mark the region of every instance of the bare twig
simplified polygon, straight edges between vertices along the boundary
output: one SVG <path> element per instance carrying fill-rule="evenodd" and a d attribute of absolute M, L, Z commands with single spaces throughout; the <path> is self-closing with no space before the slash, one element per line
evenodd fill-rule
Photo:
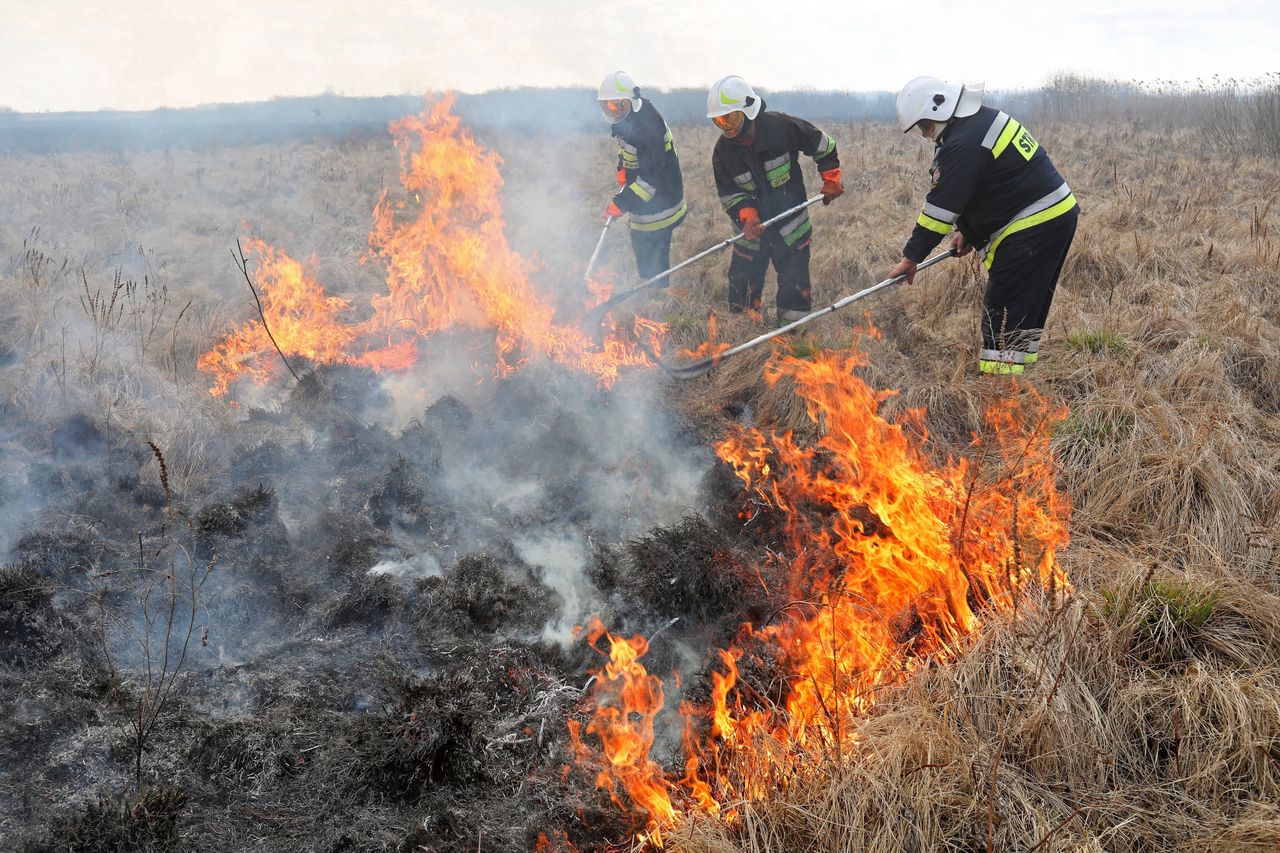
<path fill-rule="evenodd" d="M 257 289 L 247 269 L 247 258 L 244 253 L 238 237 L 236 243 L 237 251 L 233 256 L 254 297 L 264 329 L 277 351 L 286 367 L 297 381 L 301 381 L 299 376 L 288 361 L 270 329 L 265 314 Z"/>
<path fill-rule="evenodd" d="M 178 383 L 178 363 L 176 355 L 176 343 L 178 330 L 180 322 L 186 312 L 192 304 L 192 300 L 189 299 L 177 316 L 174 323 L 171 341 L 171 358 L 173 365 L 175 389 Z"/>
<path fill-rule="evenodd" d="M 1051 830 L 1034 845 L 1028 849 L 1027 853 L 1033 853 L 1046 843 L 1059 831 L 1064 827 L 1072 820 L 1081 813 L 1082 808 L 1077 808 L 1069 815 Z"/>

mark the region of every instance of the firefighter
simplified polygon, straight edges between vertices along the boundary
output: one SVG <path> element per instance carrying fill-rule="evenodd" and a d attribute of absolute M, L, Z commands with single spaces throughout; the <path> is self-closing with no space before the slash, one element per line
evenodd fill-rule
<path fill-rule="evenodd" d="M 912 282 L 917 265 L 954 228 L 951 246 L 959 256 L 976 250 L 988 272 L 982 321 L 982 347 L 978 366 L 983 374 L 1020 374 L 1038 359 L 1041 337 L 1056 285 L 1077 226 L 1079 207 L 1073 193 L 1036 139 L 1015 118 L 984 104 L 982 83 L 965 86 L 922 75 L 909 82 L 896 97 L 897 116 L 904 133 L 914 128 L 937 147 L 930 171 L 932 185 L 893 276 L 905 274 Z"/>
<path fill-rule="evenodd" d="M 807 210 L 763 230 L 760 223 L 807 200 L 798 154 L 803 153 L 814 159 L 823 182 L 821 191 L 825 205 L 844 193 L 835 139 L 807 121 L 779 112 L 772 112 L 743 78 L 729 75 L 712 86 L 708 95 L 708 116 L 722 133 L 713 150 L 713 172 L 722 207 L 736 228 L 741 229 L 744 239 L 735 243 L 728 271 L 730 312 L 760 311 L 765 274 L 771 261 L 778 277 L 777 305 L 780 325 L 807 315 L 812 309 L 809 267 L 812 226 Z"/>
<path fill-rule="evenodd" d="M 677 149 L 670 129 L 650 99 L 642 98 L 640 90 L 626 72 L 616 71 L 605 76 L 598 93 L 598 100 L 605 117 L 611 124 L 611 135 L 618 139 L 617 191 L 606 209 L 606 217 L 620 218 L 625 212 L 629 218 L 631 241 L 640 278 L 648 279 L 670 268 L 670 248 L 673 230 L 683 221 L 687 213 Z M 659 285 L 666 288 L 669 279 Z"/>

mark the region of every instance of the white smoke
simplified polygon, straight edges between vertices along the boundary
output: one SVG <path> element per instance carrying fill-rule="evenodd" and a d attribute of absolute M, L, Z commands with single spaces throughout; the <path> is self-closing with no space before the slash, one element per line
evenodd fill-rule
<path fill-rule="evenodd" d="M 567 529 L 537 531 L 536 533 L 515 537 L 513 544 L 520 558 L 535 569 L 541 582 L 559 595 L 563 603 L 558 619 L 543 626 L 541 638 L 545 641 L 567 646 L 573 641 L 573 629 L 581 623 L 585 607 L 596 598 L 596 591 L 587 579 L 586 572 L 590 555 L 589 543 L 580 531 Z"/>
<path fill-rule="evenodd" d="M 431 553 L 420 552 L 400 560 L 383 559 L 368 570 L 369 575 L 386 575 L 397 579 L 416 580 L 442 576 L 443 570 L 438 560 Z"/>

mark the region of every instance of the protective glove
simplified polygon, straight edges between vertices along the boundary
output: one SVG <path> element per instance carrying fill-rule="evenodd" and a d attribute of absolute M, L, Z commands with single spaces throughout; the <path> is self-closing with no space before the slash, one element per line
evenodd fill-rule
<path fill-rule="evenodd" d="M 627 184 L 626 169 L 618 169 L 616 176 L 617 186 L 621 189 Z"/>
<path fill-rule="evenodd" d="M 739 221 L 741 222 L 744 236 L 747 241 L 755 242 L 760 239 L 764 231 L 758 211 L 754 208 L 747 207 L 740 210 L 739 215 Z"/>
<path fill-rule="evenodd" d="M 607 217 L 611 217 L 615 219 L 619 218 L 623 215 L 623 211 L 617 206 L 616 202 L 611 200 L 605 211 Z"/>
<path fill-rule="evenodd" d="M 820 173 L 823 180 L 821 191 L 823 198 L 823 204 L 827 205 L 844 193 L 844 189 L 841 180 L 841 168 L 834 168 Z"/>

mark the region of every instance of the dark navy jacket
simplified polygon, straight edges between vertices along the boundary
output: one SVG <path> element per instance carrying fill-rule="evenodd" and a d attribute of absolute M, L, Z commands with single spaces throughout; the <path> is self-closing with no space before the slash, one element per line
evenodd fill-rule
<path fill-rule="evenodd" d="M 904 257 L 920 263 L 954 225 L 972 246 L 986 252 L 988 268 L 1001 239 L 1011 233 L 1038 225 L 1076 208 L 1075 198 L 1041 146 L 1017 120 L 986 105 L 970 116 L 952 120 L 940 136 L 930 171 L 932 185 L 911 236 L 903 250 Z"/>

